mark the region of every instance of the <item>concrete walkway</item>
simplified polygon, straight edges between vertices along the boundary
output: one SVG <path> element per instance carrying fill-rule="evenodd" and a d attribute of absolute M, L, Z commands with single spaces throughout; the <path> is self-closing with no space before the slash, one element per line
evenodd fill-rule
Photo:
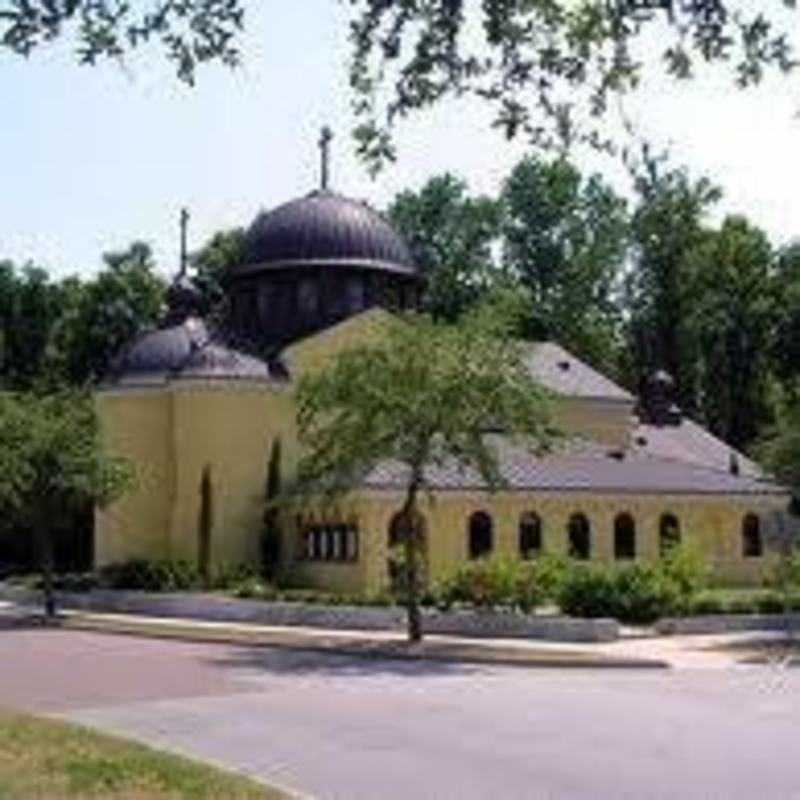
<path fill-rule="evenodd" d="M 778 662 L 786 657 L 785 634 L 773 632 L 755 632 L 709 635 L 650 636 L 632 632 L 614 643 L 588 644 L 556 643 L 536 640 L 472 638 L 428 634 L 422 643 L 411 645 L 395 632 L 333 631 L 328 629 L 272 626 L 140 616 L 129 614 L 107 614 L 67 611 L 61 615 L 59 625 L 67 629 L 142 636 L 189 641 L 277 647 L 296 650 L 378 658 L 417 659 L 526 667 L 631 668 L 727 669 L 760 655 Z M 0 601 L 0 612 L 20 618 L 37 618 L 39 613 Z"/>

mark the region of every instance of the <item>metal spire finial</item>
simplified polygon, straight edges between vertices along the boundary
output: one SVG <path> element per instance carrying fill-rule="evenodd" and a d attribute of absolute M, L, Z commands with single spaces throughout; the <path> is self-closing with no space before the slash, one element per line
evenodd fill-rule
<path fill-rule="evenodd" d="M 189 212 L 186 208 L 182 208 L 180 216 L 181 240 L 180 265 L 179 276 L 184 277 L 186 273 L 187 263 L 187 236 L 188 224 L 190 216 Z"/>
<path fill-rule="evenodd" d="M 322 190 L 327 190 L 329 184 L 330 150 L 330 144 L 333 138 L 333 134 L 329 126 L 323 126 L 321 133 L 321 137 L 319 143 L 321 154 L 321 186 Z"/>

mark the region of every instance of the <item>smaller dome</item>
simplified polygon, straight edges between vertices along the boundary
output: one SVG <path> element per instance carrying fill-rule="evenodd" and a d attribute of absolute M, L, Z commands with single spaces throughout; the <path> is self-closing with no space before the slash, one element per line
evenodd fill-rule
<path fill-rule="evenodd" d="M 243 379 L 266 381 L 271 379 L 270 368 L 265 362 L 227 347 L 221 343 L 213 341 L 203 321 L 196 317 L 189 317 L 179 324 L 144 333 L 122 352 L 112 367 L 107 383 L 113 385 L 156 384 L 179 379 Z"/>
<path fill-rule="evenodd" d="M 302 198 L 291 201 L 271 211 L 260 214 L 252 224 L 245 237 L 246 265 L 282 267 L 342 264 L 412 274 L 416 274 L 416 266 L 409 247 L 384 217 L 364 203 L 324 190 L 317 190 Z"/>

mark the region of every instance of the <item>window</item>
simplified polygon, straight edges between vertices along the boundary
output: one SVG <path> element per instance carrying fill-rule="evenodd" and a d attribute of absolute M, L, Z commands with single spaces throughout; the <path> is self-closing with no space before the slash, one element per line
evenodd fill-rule
<path fill-rule="evenodd" d="M 519 548 L 520 556 L 524 559 L 528 559 L 534 557 L 540 553 L 542 549 L 542 529 L 540 517 L 535 513 L 529 512 L 522 515 L 519 525 Z"/>
<path fill-rule="evenodd" d="M 493 525 L 491 517 L 486 513 L 482 511 L 477 511 L 470 516 L 469 523 L 469 558 L 476 559 L 487 555 L 491 552 L 493 544 Z"/>
<path fill-rule="evenodd" d="M 303 544 L 302 550 L 307 560 L 314 561 L 354 562 L 358 560 L 359 551 L 358 534 L 358 527 L 355 523 L 334 525 L 314 524 L 305 527 L 302 534 Z"/>
<path fill-rule="evenodd" d="M 622 513 L 616 517 L 614 524 L 614 549 L 616 560 L 634 559 L 636 556 L 636 538 L 635 523 L 633 517 L 628 513 Z"/>
<path fill-rule="evenodd" d="M 671 513 L 666 513 L 661 516 L 659 526 L 659 549 L 662 557 L 672 548 L 680 544 L 681 536 L 679 519 Z"/>
<path fill-rule="evenodd" d="M 578 560 L 589 560 L 591 553 L 591 544 L 590 523 L 586 516 L 582 513 L 575 513 L 570 518 L 568 523 L 569 555 Z"/>
<path fill-rule="evenodd" d="M 749 513 L 743 518 L 742 525 L 742 550 L 744 558 L 760 558 L 763 554 L 763 543 L 760 525 L 760 518 L 755 514 Z"/>

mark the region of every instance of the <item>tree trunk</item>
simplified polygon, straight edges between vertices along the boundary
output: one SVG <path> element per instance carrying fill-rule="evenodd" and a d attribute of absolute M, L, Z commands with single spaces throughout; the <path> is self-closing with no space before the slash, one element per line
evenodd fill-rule
<path fill-rule="evenodd" d="M 406 579 L 406 601 L 408 625 L 407 629 L 409 643 L 415 643 L 421 641 L 423 636 L 421 615 L 419 603 L 418 568 L 418 553 L 419 537 L 417 527 L 416 499 L 418 488 L 418 481 L 416 477 L 409 486 L 405 503 L 402 512 L 402 523 L 404 531 L 404 544 Z"/>
<path fill-rule="evenodd" d="M 35 520 L 36 536 L 38 542 L 40 565 L 42 576 L 45 613 L 47 620 L 55 619 L 56 610 L 53 575 L 54 564 L 53 543 L 46 517 L 38 513 Z"/>

